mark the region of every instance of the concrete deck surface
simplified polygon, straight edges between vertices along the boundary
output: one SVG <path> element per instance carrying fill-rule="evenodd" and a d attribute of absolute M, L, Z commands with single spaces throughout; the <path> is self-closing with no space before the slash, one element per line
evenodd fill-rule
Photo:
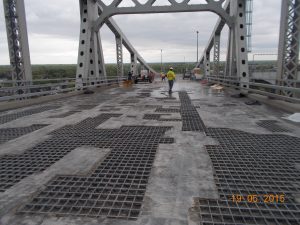
<path fill-rule="evenodd" d="M 112 117 L 99 125 L 96 129 L 119 129 L 123 126 L 164 126 L 172 128 L 165 132 L 164 137 L 174 138 L 174 143 L 159 144 L 155 156 L 143 201 L 141 212 L 136 220 L 131 220 L 74 216 L 58 216 L 54 214 L 23 214 L 18 212 L 20 208 L 31 201 L 38 193 L 46 188 L 48 183 L 58 175 L 71 176 L 85 176 L 93 171 L 112 151 L 108 148 L 99 148 L 85 144 L 74 149 L 42 171 L 36 172 L 26 177 L 0 193 L 0 225 L 94 225 L 99 224 L 112 225 L 116 224 L 129 225 L 137 224 L 142 225 L 175 225 L 200 224 L 200 220 L 190 220 L 189 210 L 195 203 L 193 198 L 214 199 L 219 199 L 217 187 L 214 180 L 214 169 L 209 155 L 206 150 L 205 145 L 218 145 L 218 140 L 208 136 L 204 132 L 194 131 L 182 131 L 181 113 L 159 113 L 155 111 L 158 107 L 180 109 L 179 91 L 186 91 L 207 128 L 229 128 L 254 134 L 274 134 L 270 131 L 256 124 L 261 120 L 277 120 L 278 124 L 289 131 L 281 134 L 300 138 L 300 125 L 283 119 L 288 114 L 265 105 L 248 106 L 244 103 L 250 99 L 244 98 L 239 99 L 230 97 L 231 93 L 215 91 L 196 82 L 178 80 L 175 84 L 172 96 L 167 94 L 167 84 L 157 81 L 152 84 L 141 84 L 130 87 L 122 87 L 99 91 L 91 95 L 80 95 L 61 100 L 57 100 L 43 104 L 47 106 L 53 106 L 53 109 L 21 117 L 1 124 L 0 129 L 27 127 L 36 124 L 48 125 L 41 128 L 2 143 L 0 147 L 0 169 L 3 158 L 9 156 L 22 155 L 27 150 L 50 139 L 53 132 L 68 125 L 73 125 L 88 118 L 95 117 L 101 114 L 120 114 L 120 117 Z M 178 119 L 178 121 L 151 120 L 143 119 L 145 114 L 169 114 L 160 117 Z M 42 106 L 40 105 L 2 112 L 0 117 L 21 112 Z M 68 116 L 68 111 L 74 111 Z"/>

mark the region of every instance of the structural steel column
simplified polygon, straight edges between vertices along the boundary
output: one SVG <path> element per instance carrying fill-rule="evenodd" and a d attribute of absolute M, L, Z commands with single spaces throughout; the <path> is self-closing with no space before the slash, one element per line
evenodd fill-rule
<path fill-rule="evenodd" d="M 248 58 L 247 47 L 247 43 L 246 14 L 246 0 L 231 0 L 230 7 L 230 11 L 231 15 L 235 17 L 234 26 L 233 30 L 230 32 L 234 31 L 231 38 L 235 37 L 235 42 L 236 62 L 236 75 L 238 79 L 240 82 L 240 87 L 244 89 L 249 87 L 249 77 Z M 233 47 L 232 45 L 231 48 Z"/>
<path fill-rule="evenodd" d="M 3 3 L 6 23 L 8 44 L 10 58 L 10 62 L 12 69 L 12 80 L 15 81 L 15 85 L 22 87 L 26 86 L 26 84 L 30 84 L 32 80 L 32 72 L 30 58 L 28 39 L 27 29 L 25 8 L 24 4 L 24 0 L 4 0 Z M 23 94 L 26 89 L 21 89 L 17 90 L 17 94 Z"/>
<path fill-rule="evenodd" d="M 99 77 L 98 84 L 100 79 L 100 83 L 107 82 L 107 76 L 106 72 L 104 59 L 103 50 L 100 34 L 100 32 L 97 32 L 97 43 L 98 59 L 98 73 L 97 73 Z"/>
<path fill-rule="evenodd" d="M 137 75 L 137 55 L 133 53 L 131 53 L 131 72 L 133 76 Z"/>
<path fill-rule="evenodd" d="M 117 64 L 117 73 L 118 79 L 122 79 L 124 75 L 123 60 L 123 50 L 122 37 L 120 36 L 116 36 L 116 48 Z"/>
<path fill-rule="evenodd" d="M 98 18 L 99 15 L 98 6 L 96 2 L 92 0 L 80 0 L 80 12 L 81 18 L 80 35 L 79 48 L 77 69 L 76 78 L 76 89 L 79 90 L 87 86 L 99 84 L 101 77 L 106 77 L 102 47 L 101 42 L 100 35 L 99 31 L 93 31 L 93 25 L 94 21 Z"/>
<path fill-rule="evenodd" d="M 278 74 L 277 76 L 278 80 L 277 84 L 288 87 L 296 88 L 298 84 L 296 84 L 298 73 L 299 50 L 300 32 L 300 0 L 282 0 L 281 24 L 280 31 L 280 36 L 278 54 Z M 289 91 L 282 91 L 281 94 L 290 97 L 296 97 L 296 93 Z"/>
<path fill-rule="evenodd" d="M 204 73 L 207 79 L 208 77 L 209 79 L 210 73 L 210 53 L 209 51 L 207 52 L 206 53 L 204 61 L 204 71 L 205 69 Z"/>
<path fill-rule="evenodd" d="M 215 34 L 214 41 L 214 75 L 216 75 L 219 79 L 220 77 L 219 78 L 220 68 L 220 34 Z"/>

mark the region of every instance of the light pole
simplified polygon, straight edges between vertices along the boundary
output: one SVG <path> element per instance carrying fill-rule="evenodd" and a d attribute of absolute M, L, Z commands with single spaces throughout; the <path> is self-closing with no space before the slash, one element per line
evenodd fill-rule
<path fill-rule="evenodd" d="M 198 63 L 198 58 L 199 60 L 198 53 L 198 45 L 199 45 L 198 41 L 199 31 L 196 31 L 197 35 L 197 58 L 196 63 Z"/>
<path fill-rule="evenodd" d="M 161 72 L 163 72 L 162 57 L 162 48 L 161 51 Z"/>

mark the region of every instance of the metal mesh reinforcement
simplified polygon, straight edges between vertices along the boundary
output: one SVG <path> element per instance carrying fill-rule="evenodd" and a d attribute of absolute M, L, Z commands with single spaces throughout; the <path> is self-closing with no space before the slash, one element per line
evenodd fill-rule
<path fill-rule="evenodd" d="M 86 121 L 76 128 L 69 126 L 55 132 L 56 135 L 71 140 L 75 138 L 80 138 L 79 142 L 89 143 L 91 145 L 102 148 L 110 148 L 111 152 L 91 174 L 86 177 L 74 176 L 58 176 L 45 186 L 47 187 L 34 197 L 32 201 L 19 210 L 23 213 L 30 213 L 80 216 L 97 217 L 103 217 L 125 219 L 137 219 L 141 211 L 143 200 L 152 166 L 159 143 L 169 144 L 174 142 L 174 138 L 163 138 L 164 134 L 170 127 L 125 126 L 117 130 L 102 130 L 88 129 L 84 134 L 79 127 L 88 128 L 94 121 Z"/>
<path fill-rule="evenodd" d="M 56 109 L 59 107 L 55 106 L 43 106 L 41 107 L 40 107 L 23 111 L 15 113 L 9 114 L 4 115 L 0 116 L 0 124 L 8 123 L 9 122 L 17 119 L 23 117 L 39 113 L 50 110 Z"/>
<path fill-rule="evenodd" d="M 274 120 L 262 120 L 258 122 L 257 121 L 257 125 L 258 125 L 268 130 L 268 131 L 275 132 L 292 132 L 289 129 L 282 127 L 276 123 L 278 123 L 278 121 Z"/>
<path fill-rule="evenodd" d="M 185 131 L 197 131 L 204 132 L 205 130 L 205 126 L 200 116 L 197 111 L 196 107 L 192 104 L 192 102 L 187 93 L 188 92 L 179 92 L 179 96 L 181 104 L 180 113 L 181 113 L 182 121 L 182 130 Z"/>
<path fill-rule="evenodd" d="M 143 118 L 143 119 L 148 120 L 153 120 L 169 122 L 177 122 L 182 121 L 181 119 L 171 118 L 161 118 L 161 116 L 168 116 L 171 114 L 145 114 Z"/>
<path fill-rule="evenodd" d="M 0 192 L 3 192 L 21 180 L 30 175 L 44 170 L 62 158 L 71 151 L 76 148 L 84 145 L 93 146 L 97 146 L 99 142 L 96 136 L 88 136 L 95 133 L 93 128 L 94 128 L 112 117 L 120 116 L 120 114 L 102 114 L 94 118 L 89 118 L 75 125 L 66 126 L 52 133 L 54 136 L 19 155 L 5 155 L 0 158 Z"/>
<path fill-rule="evenodd" d="M 300 163 L 300 139 L 295 137 L 280 135 L 260 135 L 224 128 L 207 128 L 207 135 L 217 139 L 221 145 L 215 146 L 205 146 L 212 161 L 214 170 L 214 176 L 220 197 L 218 200 L 206 199 L 198 199 L 197 201 L 200 212 L 201 224 L 206 225 L 237 224 L 296 225 L 300 224 L 300 204 L 296 202 L 295 197 L 300 191 L 300 171 L 294 166 Z M 284 196 L 284 202 L 277 199 L 269 201 L 267 196 Z M 237 201 L 237 196 L 242 196 L 241 201 Z"/>
<path fill-rule="evenodd" d="M 0 129 L 0 144 L 2 144 L 10 140 L 14 139 L 32 132 L 42 128 L 49 125 L 37 124 L 35 124 L 28 127 L 10 128 L 8 128 Z"/>
<path fill-rule="evenodd" d="M 68 112 L 57 115 L 51 116 L 48 118 L 64 118 L 79 112 L 80 112 L 82 111 L 74 110 L 70 110 L 72 111 L 68 111 Z"/>

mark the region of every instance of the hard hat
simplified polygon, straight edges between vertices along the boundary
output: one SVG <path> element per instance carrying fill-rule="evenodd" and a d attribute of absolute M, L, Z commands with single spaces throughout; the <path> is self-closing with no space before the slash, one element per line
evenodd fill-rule
<path fill-rule="evenodd" d="M 173 67 L 170 67 L 170 70 L 173 70 Z"/>

